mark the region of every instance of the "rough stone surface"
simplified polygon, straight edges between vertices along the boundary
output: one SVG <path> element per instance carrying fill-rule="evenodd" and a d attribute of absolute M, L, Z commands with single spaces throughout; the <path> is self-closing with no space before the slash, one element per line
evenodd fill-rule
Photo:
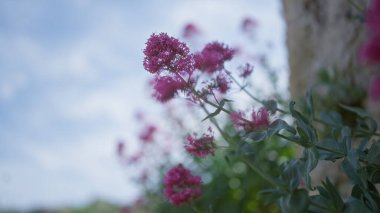
<path fill-rule="evenodd" d="M 379 67 L 375 67 L 369 68 L 358 61 L 358 49 L 366 37 L 365 24 L 354 17 L 359 13 L 357 9 L 350 5 L 348 0 L 282 0 L 283 6 L 283 12 L 287 27 L 287 35 L 288 59 L 290 71 L 290 91 L 293 99 L 303 96 L 307 90 L 313 86 L 317 79 L 317 74 L 320 69 L 324 68 L 335 67 L 340 72 L 344 72 L 353 76 L 354 84 L 366 90 L 372 76 L 376 73 L 380 73 Z M 346 178 L 341 176 L 337 164 L 327 163 L 322 164 L 312 174 L 314 182 L 318 182 L 328 176 L 333 179 L 336 183 L 340 182 L 343 186 L 348 184 Z M 380 103 L 372 103 L 365 99 L 362 104 L 371 112 L 378 121 L 380 121 Z M 365 8 L 368 1 L 364 0 L 354 0 L 361 6 Z M 350 190 L 345 186 L 341 188 L 343 194 L 347 194 Z"/>

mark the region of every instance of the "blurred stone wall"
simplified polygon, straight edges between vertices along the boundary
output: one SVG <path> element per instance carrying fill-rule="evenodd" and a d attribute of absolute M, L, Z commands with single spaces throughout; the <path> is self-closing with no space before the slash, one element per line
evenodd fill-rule
<path fill-rule="evenodd" d="M 360 87 L 367 89 L 371 76 L 380 71 L 375 69 L 370 69 L 358 61 L 358 49 L 366 37 L 365 26 L 362 21 L 355 18 L 359 12 L 356 8 L 349 4 L 349 0 L 282 0 L 283 6 L 283 13 L 287 27 L 287 36 L 288 58 L 290 73 L 290 91 L 293 99 L 303 96 L 307 90 L 313 86 L 317 79 L 317 73 L 321 68 L 332 67 L 336 67 L 338 71 L 351 73 L 354 75 L 355 83 Z M 322 180 L 327 175 L 334 179 L 335 182 L 344 184 L 346 181 L 345 177 L 339 174 L 338 164 L 324 163 L 313 172 L 313 177 L 314 181 Z M 362 104 L 380 121 L 380 104 L 364 100 Z M 369 1 L 365 0 L 352 0 L 365 9 Z M 342 192 L 345 194 L 349 193 L 350 188 L 342 187 Z"/>

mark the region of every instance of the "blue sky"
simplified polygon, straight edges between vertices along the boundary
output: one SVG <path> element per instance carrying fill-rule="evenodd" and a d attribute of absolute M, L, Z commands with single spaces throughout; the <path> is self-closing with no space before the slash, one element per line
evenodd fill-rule
<path fill-rule="evenodd" d="M 146 82 L 150 75 L 143 68 L 142 64 L 144 44 L 151 33 L 165 32 L 178 37 L 183 26 L 186 22 L 194 22 L 201 28 L 207 41 L 218 40 L 227 43 L 242 42 L 238 39 L 240 23 L 243 17 L 250 16 L 256 18 L 260 23 L 259 37 L 273 42 L 276 47 L 272 58 L 280 66 L 285 66 L 284 39 L 284 28 L 279 1 L 226 0 L 134 1 L 92 1 L 86 0 L 50 1 L 46 0 L 30 1 L 0 1 L 0 192 L 0 209 L 9 207 L 26 208 L 41 206 L 54 206 L 79 205 L 97 198 L 101 198 L 120 203 L 126 203 L 134 199 L 138 192 L 128 180 L 128 172 L 120 166 L 115 156 L 115 143 L 121 137 L 133 142 L 133 135 L 135 131 L 134 114 L 137 109 L 155 113 L 158 105 L 150 99 L 150 93 Z"/>

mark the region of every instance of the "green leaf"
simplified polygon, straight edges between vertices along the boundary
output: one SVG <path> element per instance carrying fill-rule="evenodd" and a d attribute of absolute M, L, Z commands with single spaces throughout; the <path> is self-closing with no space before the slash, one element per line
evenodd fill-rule
<path fill-rule="evenodd" d="M 312 93 L 313 92 L 309 91 L 306 94 L 306 109 L 310 117 L 310 118 L 314 118 L 314 107 Z"/>
<path fill-rule="evenodd" d="M 204 121 L 210 118 L 212 118 L 216 116 L 222 111 L 223 107 L 225 104 L 226 100 L 224 98 L 220 103 L 220 104 L 216 110 L 212 113 L 208 114 L 204 119 L 201 120 Z"/>
<path fill-rule="evenodd" d="M 340 107 L 348 111 L 352 112 L 356 114 L 360 117 L 363 118 L 370 117 L 370 114 L 369 116 L 368 112 L 361 108 L 355 107 L 350 106 L 342 104 L 339 104 Z"/>
<path fill-rule="evenodd" d="M 350 163 L 350 162 L 347 158 L 343 160 L 342 165 L 341 163 L 342 168 L 349 178 L 356 184 L 360 184 L 362 183 L 361 178 L 354 166 Z"/>
<path fill-rule="evenodd" d="M 343 213 L 372 213 L 372 211 L 371 211 L 366 207 L 364 203 L 363 203 L 358 199 L 351 197 L 350 197 L 346 203 L 344 207 Z"/>
<path fill-rule="evenodd" d="M 254 131 L 249 133 L 245 136 L 245 137 L 250 139 L 256 142 L 259 142 L 265 140 L 268 136 L 267 131 Z"/>
<path fill-rule="evenodd" d="M 369 179 L 368 177 L 369 181 L 370 181 L 375 184 L 380 183 L 380 168 L 376 169 L 373 169 L 369 171 Z"/>
<path fill-rule="evenodd" d="M 341 143 L 337 141 L 334 139 L 326 139 L 324 140 L 319 142 L 319 147 L 321 147 L 319 150 L 319 159 L 323 160 L 327 160 L 334 161 L 337 159 L 339 159 L 345 156 L 346 150 L 345 146 Z M 323 150 L 322 147 L 328 149 L 333 151 L 329 151 Z"/>
<path fill-rule="evenodd" d="M 268 136 L 272 136 L 276 134 L 282 130 L 284 129 L 285 130 L 293 134 L 294 136 L 297 133 L 295 129 L 284 121 L 285 120 L 277 119 L 270 124 L 268 128 Z"/>
<path fill-rule="evenodd" d="M 282 163 L 280 170 L 282 171 L 280 177 L 288 189 L 289 190 L 291 191 L 296 189 L 299 185 L 301 180 L 301 174 L 300 167 L 301 165 L 299 161 L 295 160 L 291 160 L 287 162 L 283 164 Z"/>
<path fill-rule="evenodd" d="M 302 172 L 305 183 L 305 185 L 308 189 L 313 190 L 313 188 L 311 185 L 311 181 L 310 172 L 316 167 L 318 163 L 319 155 L 318 150 L 314 147 L 310 148 L 304 149 L 303 156 L 300 160 L 303 162 L 303 167 Z"/>
<path fill-rule="evenodd" d="M 257 152 L 257 150 L 253 149 L 252 145 L 244 142 L 240 143 L 237 147 L 237 155 L 255 155 Z"/>
<path fill-rule="evenodd" d="M 322 69 L 318 72 L 318 76 L 319 80 L 321 83 L 325 83 L 325 84 L 330 82 L 331 80 L 330 81 L 330 76 L 327 70 L 328 69 Z"/>
<path fill-rule="evenodd" d="M 304 189 L 297 189 L 297 190 L 293 192 L 290 196 L 289 203 L 289 210 L 294 213 L 302 213 L 306 211 L 308 207 L 310 201 L 309 199 L 308 192 Z"/>
<path fill-rule="evenodd" d="M 272 203 L 279 199 L 281 197 L 286 195 L 282 190 L 276 189 L 266 189 L 258 192 L 257 195 L 260 196 L 264 197 L 264 202 L 268 203 L 266 204 Z"/>
<path fill-rule="evenodd" d="M 379 140 L 375 142 L 374 142 L 368 151 L 368 153 L 366 157 L 366 160 L 371 164 L 379 165 L 380 167 L 380 142 Z"/>
<path fill-rule="evenodd" d="M 307 212 L 320 213 L 329 213 L 333 212 L 330 208 L 330 206 L 326 205 L 329 201 L 327 199 L 320 195 L 314 195 L 309 198 L 312 203 L 312 204 L 310 204 Z M 318 204 L 316 205 L 312 205 L 314 204 Z"/>
<path fill-rule="evenodd" d="M 310 147 L 318 141 L 316 132 L 314 128 L 306 118 L 299 112 L 294 109 L 295 102 L 291 101 L 289 106 L 292 117 L 296 119 L 295 123 L 297 127 L 297 131 L 301 137 L 302 140 L 300 144 L 306 147 Z"/>
<path fill-rule="evenodd" d="M 341 140 L 342 144 L 344 144 L 346 148 L 346 152 L 348 153 L 351 149 L 351 129 L 349 128 L 350 127 L 344 126 L 341 131 Z"/>
<path fill-rule="evenodd" d="M 328 178 L 325 178 L 327 179 L 323 182 L 322 183 L 323 186 L 326 190 L 328 194 L 328 196 L 326 197 L 332 204 L 333 209 L 334 207 L 335 212 L 341 212 L 344 206 L 344 202 L 335 186 L 334 186 Z"/>
<path fill-rule="evenodd" d="M 374 212 L 379 212 L 380 208 L 380 198 L 376 188 L 372 183 L 368 182 L 368 187 L 365 187 L 361 185 L 354 185 L 353 189 L 352 190 L 351 196 L 355 198 L 360 199 L 364 205 Z"/>
<path fill-rule="evenodd" d="M 338 127 L 342 126 L 343 122 L 341 115 L 338 112 L 334 111 L 328 111 L 326 112 L 321 112 L 320 115 L 320 119 L 326 123 L 334 126 L 338 126 Z"/>
<path fill-rule="evenodd" d="M 277 106 L 277 102 L 274 100 L 265 100 L 264 102 L 263 100 L 263 105 L 272 113 L 274 114 L 277 110 L 278 109 Z"/>

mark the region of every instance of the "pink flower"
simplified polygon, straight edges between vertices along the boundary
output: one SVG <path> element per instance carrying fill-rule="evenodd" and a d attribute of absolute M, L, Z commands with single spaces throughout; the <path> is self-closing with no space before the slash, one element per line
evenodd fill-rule
<path fill-rule="evenodd" d="M 380 0 L 374 0 L 371 2 L 371 6 L 369 9 L 366 14 L 366 26 L 369 33 L 369 37 L 367 41 L 364 43 L 360 49 L 360 57 L 362 60 L 371 64 L 380 63 Z"/>
<path fill-rule="evenodd" d="M 196 134 L 190 135 L 187 138 L 187 143 L 185 144 L 185 148 L 188 153 L 196 157 L 200 157 L 201 158 L 205 157 L 209 155 L 214 155 L 215 151 L 214 137 L 210 131 L 211 134 L 204 134 L 202 137 L 196 138 Z"/>
<path fill-rule="evenodd" d="M 167 70 L 173 72 L 177 72 L 184 71 L 189 72 L 193 70 L 193 64 L 191 63 L 192 59 L 191 55 L 189 55 L 189 49 L 186 44 L 173 37 L 168 36 L 166 33 L 161 33 L 159 34 L 152 34 L 146 43 L 146 47 L 143 52 L 145 56 L 143 64 L 146 70 L 152 73 L 158 73 L 163 70 Z M 180 68 L 182 70 L 177 70 Z"/>
<path fill-rule="evenodd" d="M 164 179 L 164 186 L 165 184 L 164 194 L 172 205 L 178 206 L 188 204 L 200 197 L 201 193 L 201 185 L 202 181 L 200 176 L 193 176 L 189 170 L 185 168 L 181 163 L 179 165 L 169 170 L 166 175 Z"/>
<path fill-rule="evenodd" d="M 186 38 L 192 38 L 197 35 L 201 33 L 200 32 L 198 28 L 193 23 L 189 23 L 185 25 L 183 32 L 183 37 Z"/>
<path fill-rule="evenodd" d="M 175 96 L 179 90 L 183 90 L 187 87 L 187 83 L 185 82 L 181 79 L 175 77 L 167 76 L 158 76 L 152 80 L 151 83 L 152 85 L 154 90 L 153 97 L 157 99 L 159 101 L 163 103 L 166 102 L 171 99 Z"/>
<path fill-rule="evenodd" d="M 242 67 L 240 67 L 241 72 L 239 76 L 243 78 L 248 78 L 246 77 L 250 76 L 253 71 L 253 69 L 254 67 L 248 63 L 247 63 Z"/>
<path fill-rule="evenodd" d="M 380 101 L 380 75 L 376 75 L 372 80 L 369 87 L 369 91 L 368 91 L 370 99 L 376 102 Z"/>
<path fill-rule="evenodd" d="M 220 74 L 219 74 L 216 79 L 217 87 L 218 88 L 220 93 L 224 94 L 228 91 L 229 87 L 230 89 L 229 84 L 232 82 L 228 80 L 226 75 Z"/>
<path fill-rule="evenodd" d="M 125 145 L 123 141 L 119 141 L 117 145 L 117 153 L 118 157 L 122 157 L 121 158 L 125 156 Z"/>
<path fill-rule="evenodd" d="M 380 33 L 377 35 L 372 35 L 362 46 L 360 50 L 360 57 L 362 60 L 371 64 L 375 64 L 380 62 Z"/>
<path fill-rule="evenodd" d="M 136 163 L 141 160 L 144 154 L 142 150 L 139 150 L 138 152 L 129 157 L 128 161 L 131 163 Z"/>
<path fill-rule="evenodd" d="M 367 10 L 366 18 L 365 16 L 367 26 L 371 32 L 378 34 L 380 33 L 380 0 L 372 0 L 371 5 L 368 11 Z"/>
<path fill-rule="evenodd" d="M 269 113 L 268 111 L 264 106 L 257 111 L 258 112 L 252 111 L 251 118 L 252 116 L 252 127 L 257 128 L 266 128 L 268 127 L 270 123 L 269 118 Z"/>
<path fill-rule="evenodd" d="M 247 131 L 251 131 L 260 129 L 264 129 L 268 127 L 270 123 L 269 114 L 268 110 L 264 107 L 261 107 L 257 112 L 253 110 L 252 111 L 251 116 L 251 120 L 247 119 L 245 113 L 241 112 L 232 112 L 230 115 L 231 120 L 237 129 L 238 128 L 242 128 Z"/>
<path fill-rule="evenodd" d="M 251 33 L 254 29 L 255 30 L 258 24 L 257 25 L 257 21 L 249 17 L 247 17 L 243 19 L 242 26 L 241 26 L 243 31 L 247 33 Z"/>
<path fill-rule="evenodd" d="M 232 59 L 232 58 L 234 54 L 234 50 L 229 48 L 228 47 L 221 43 L 216 42 L 212 42 L 212 43 L 207 44 L 204 49 L 200 52 L 195 54 L 194 56 L 195 64 L 195 68 L 199 69 L 200 70 L 211 74 L 212 73 L 222 70 L 224 67 L 224 62 Z"/>
<path fill-rule="evenodd" d="M 142 132 L 141 132 L 139 136 L 140 140 L 146 143 L 152 142 L 153 140 L 153 136 L 157 129 L 156 127 L 152 125 L 148 125 L 146 129 Z"/>
<path fill-rule="evenodd" d="M 238 111 L 240 112 L 231 112 L 230 114 L 230 118 L 232 122 L 237 128 L 242 127 L 244 128 L 248 122 L 248 121 L 245 120 L 245 114 L 246 113 Z"/>

